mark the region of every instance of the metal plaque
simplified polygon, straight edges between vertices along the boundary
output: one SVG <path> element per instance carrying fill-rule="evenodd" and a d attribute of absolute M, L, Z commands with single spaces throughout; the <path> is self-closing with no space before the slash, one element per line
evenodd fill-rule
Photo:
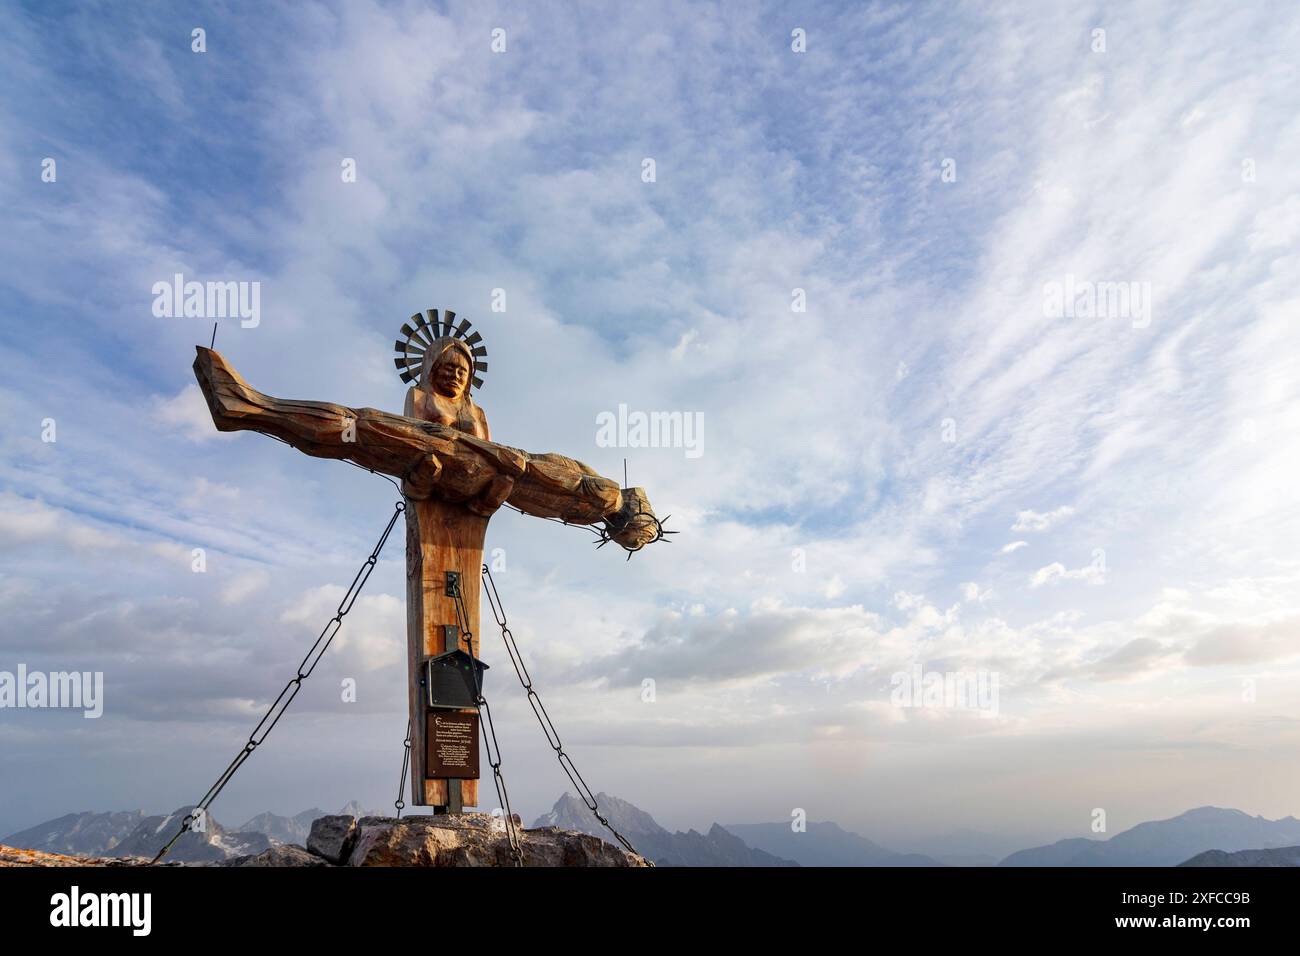
<path fill-rule="evenodd" d="M 431 708 L 445 708 L 453 710 L 464 710 L 475 707 L 483 684 L 484 673 L 489 666 L 461 650 L 456 649 L 446 653 L 426 659 L 423 663 L 421 685 L 425 688 L 426 703 Z"/>
<path fill-rule="evenodd" d="M 436 711 L 427 715 L 426 751 L 425 774 L 426 779 L 479 779 L 479 716 L 475 713 Z"/>

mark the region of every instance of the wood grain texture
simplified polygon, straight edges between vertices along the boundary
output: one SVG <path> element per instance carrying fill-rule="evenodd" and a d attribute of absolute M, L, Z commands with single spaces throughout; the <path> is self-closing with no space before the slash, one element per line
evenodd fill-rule
<path fill-rule="evenodd" d="M 418 384 L 407 391 L 403 415 L 324 402 L 278 399 L 252 389 L 216 351 L 199 346 L 193 369 L 219 431 L 252 430 L 275 436 L 310 456 L 345 460 L 399 479 L 406 504 L 407 556 L 408 704 L 411 721 L 411 804 L 444 807 L 449 803 L 448 780 L 426 780 L 426 702 L 421 681 L 423 660 L 457 647 L 445 640 L 445 625 L 460 625 L 454 600 L 446 594 L 446 571 L 458 571 L 475 657 L 479 657 L 482 550 L 489 518 L 505 501 L 527 514 L 601 526 L 613 540 L 632 548 L 648 543 L 657 533 L 653 512 L 642 488 L 622 489 L 581 462 L 558 454 L 532 454 L 491 441 L 486 417 L 468 395 L 467 356 L 454 354 L 461 346 L 441 338 L 429 352 Z M 461 799 L 465 806 L 478 806 L 479 780 L 461 780 Z"/>
<path fill-rule="evenodd" d="M 454 570 L 460 572 L 462 592 L 472 631 L 473 656 L 480 657 L 479 614 L 483 541 L 489 519 L 471 512 L 461 506 L 434 499 L 416 500 L 407 498 L 407 620 L 408 624 L 409 712 L 412 717 L 412 764 L 411 797 L 414 806 L 443 806 L 447 804 L 447 781 L 425 780 L 426 738 L 424 688 L 419 685 L 422 660 L 456 648 L 444 642 L 444 625 L 458 624 L 454 600 L 445 594 L 445 571 Z M 462 780 L 462 800 L 466 806 L 478 806 L 478 780 Z"/>
<path fill-rule="evenodd" d="M 402 480 L 404 495 L 419 500 L 435 496 L 488 517 L 505 501 L 527 514 L 582 524 L 600 524 L 616 542 L 632 547 L 647 543 L 655 535 L 654 523 L 635 517 L 639 513 L 654 515 L 643 489 L 623 489 L 581 462 L 556 453 L 533 454 L 481 438 L 448 425 L 409 416 L 424 391 L 414 387 L 408 391 L 405 415 L 322 402 L 278 399 L 251 388 L 217 351 L 198 346 L 194 370 L 218 431 L 252 430 L 270 434 L 315 457 L 344 459 Z"/>

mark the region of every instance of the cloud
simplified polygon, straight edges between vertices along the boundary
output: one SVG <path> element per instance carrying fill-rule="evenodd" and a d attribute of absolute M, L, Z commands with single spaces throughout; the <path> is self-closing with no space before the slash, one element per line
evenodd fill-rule
<path fill-rule="evenodd" d="M 909 611 L 923 606 L 925 599 L 924 595 L 907 593 L 908 592 L 899 591 L 894 594 L 893 601 L 894 606 L 900 610 L 905 611 Z"/>
<path fill-rule="evenodd" d="M 49 549 L 84 558 L 100 554 L 116 554 L 119 558 L 152 560 L 162 558 L 177 565 L 190 562 L 191 552 L 181 545 L 149 536 L 125 532 L 98 522 L 80 517 L 39 500 L 28 499 L 4 490 L 0 495 L 0 540 L 11 550 L 21 549 L 30 556 L 36 551 Z"/>
<path fill-rule="evenodd" d="M 1157 669 L 1176 655 L 1170 644 L 1150 638 L 1139 638 L 1130 641 L 1091 666 L 1088 673 L 1093 679 L 1106 680 L 1129 679 L 1142 676 Z"/>
<path fill-rule="evenodd" d="M 330 648 L 334 666 L 344 671 L 350 670 L 372 671 L 404 663 L 406 655 L 406 614 L 404 601 L 387 594 L 367 594 L 357 599 L 347 617 L 344 625 L 339 627 Z M 299 625 L 303 637 L 321 631 L 337 611 L 347 589 L 339 585 L 322 585 L 299 596 L 280 614 L 280 622 Z"/>
<path fill-rule="evenodd" d="M 1075 509 L 1071 506 L 1063 506 L 1049 512 L 1041 513 L 1031 510 L 1018 511 L 1016 522 L 1012 525 L 1011 530 L 1023 532 L 1027 531 L 1040 532 L 1046 531 L 1074 514 Z"/>
<path fill-rule="evenodd" d="M 220 598 L 225 604 L 239 604 L 265 589 L 270 582 L 270 575 L 264 570 L 258 569 L 234 577 L 221 589 Z"/>
<path fill-rule="evenodd" d="M 175 430 L 193 442 L 207 442 L 218 438 L 231 439 L 235 437 L 234 433 L 218 431 L 213 424 L 210 410 L 197 384 L 188 384 L 172 397 L 156 399 L 154 418 L 157 422 Z"/>
<path fill-rule="evenodd" d="M 1106 583 L 1106 571 L 1104 563 L 1095 563 L 1076 569 L 1070 570 L 1057 561 L 1052 564 L 1042 567 L 1035 571 L 1029 580 L 1030 588 L 1036 588 L 1056 580 L 1078 580 L 1097 585 Z"/>
<path fill-rule="evenodd" d="M 1300 615 L 1287 615 L 1272 620 L 1234 622 L 1218 626 L 1196 638 L 1186 650 L 1185 659 L 1187 663 L 1196 666 L 1241 666 L 1261 664 L 1300 656 Z"/>
<path fill-rule="evenodd" d="M 639 684 L 646 676 L 658 681 L 723 682 L 765 680 L 794 670 L 832 676 L 851 672 L 868 663 L 873 647 L 882 637 L 877 616 L 859 607 L 817 609 L 785 607 L 769 601 L 759 601 L 745 614 L 730 612 L 702 617 L 667 614 L 633 645 L 598 662 L 597 672 L 607 674 L 615 682 Z"/>
<path fill-rule="evenodd" d="M 1000 554 L 1010 554 L 1028 545 L 1028 542 L 1023 540 L 1018 540 L 1004 544 L 1000 550 Z"/>

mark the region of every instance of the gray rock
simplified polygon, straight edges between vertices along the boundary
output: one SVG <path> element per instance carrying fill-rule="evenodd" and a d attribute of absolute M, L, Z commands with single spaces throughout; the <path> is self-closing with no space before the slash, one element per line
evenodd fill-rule
<path fill-rule="evenodd" d="M 499 818 L 483 813 L 467 813 L 462 815 L 432 815 L 401 818 L 365 818 L 358 823 L 358 831 L 347 866 L 420 866 L 443 867 L 513 866 L 514 862 L 504 824 Z M 635 867 L 648 865 L 645 860 L 592 836 L 554 828 L 519 831 L 524 866 L 560 866 Z"/>
<path fill-rule="evenodd" d="M 312 822 L 306 845 L 308 851 L 334 864 L 341 864 L 350 854 L 357 832 L 357 820 L 349 815 L 326 815 L 318 818 Z"/>
<path fill-rule="evenodd" d="M 145 857 L 106 857 L 60 854 L 22 848 L 18 848 L 0 844 L 0 867 L 143 867 L 151 865 L 150 859 Z M 181 866 L 181 863 L 164 861 L 161 866 Z"/>
<path fill-rule="evenodd" d="M 257 855 L 243 856 L 226 862 L 222 865 L 234 867 L 322 867 L 331 865 L 328 861 L 294 844 L 279 844 Z"/>
<path fill-rule="evenodd" d="M 365 817 L 352 829 L 346 866 L 449 867 L 514 866 L 514 861 L 503 820 L 487 813 L 469 813 L 456 816 L 432 815 L 401 818 Z M 649 867 L 645 860 L 590 835 L 553 827 L 527 830 L 518 829 L 524 865 L 532 867 Z M 225 860 L 173 861 L 169 865 L 253 867 L 332 867 L 328 859 L 295 844 L 280 844 L 255 854 L 246 854 Z M 149 864 L 149 857 L 123 859 L 65 856 L 0 846 L 0 866 L 143 866 Z M 335 829 L 341 834 L 354 819 L 344 815 Z"/>

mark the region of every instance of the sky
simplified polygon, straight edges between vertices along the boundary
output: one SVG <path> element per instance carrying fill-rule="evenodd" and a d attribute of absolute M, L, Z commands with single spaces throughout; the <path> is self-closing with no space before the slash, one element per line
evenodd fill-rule
<path fill-rule="evenodd" d="M 1299 13 L 1288 3 L 695 4 L 355 3 L 3 5 L 0 18 L 0 670 L 103 672 L 103 717 L 68 709 L 0 709 L 0 833 L 81 809 L 168 811 L 197 800 L 238 749 L 331 615 L 395 506 L 383 479 L 249 433 L 217 434 L 190 371 L 213 321 L 157 309 L 156 282 L 256 282 L 259 315 L 219 320 L 214 344 L 254 387 L 278 396 L 400 411 L 405 391 L 390 361 L 396 331 L 414 310 L 450 307 L 484 334 L 491 365 L 477 399 L 499 441 L 535 452 L 558 451 L 642 488 L 678 535 L 628 560 L 580 530 L 501 511 L 486 540 L 513 632 L 567 748 L 591 787 L 631 801 L 671 828 L 792 819 L 832 820 L 901 851 L 969 829 L 1020 842 L 1106 834 L 1211 803 L 1273 818 L 1300 813 L 1300 362 Z M 358 801 L 381 810 L 396 798 L 405 723 L 404 555 L 400 528 L 329 652 L 272 735 L 212 807 L 221 823 Z M 568 788 L 486 619 L 482 649 L 513 807 L 530 821 Z M 599 439 L 598 421 L 622 407 L 698 421 L 697 447 L 620 447 Z M 970 677 L 991 693 L 974 703 L 899 695 L 915 674 Z"/>

